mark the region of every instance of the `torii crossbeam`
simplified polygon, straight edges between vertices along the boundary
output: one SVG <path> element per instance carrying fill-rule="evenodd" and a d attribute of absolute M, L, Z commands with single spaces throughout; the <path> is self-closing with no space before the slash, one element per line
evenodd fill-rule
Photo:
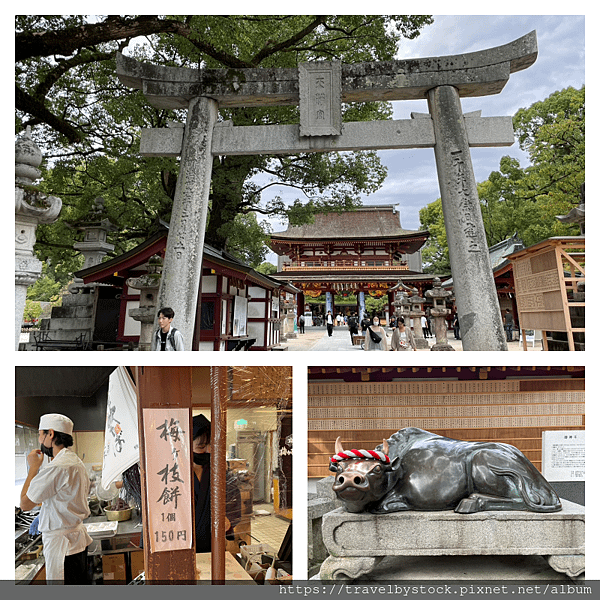
<path fill-rule="evenodd" d="M 513 73 L 531 66 L 537 58 L 537 40 L 535 31 L 508 44 L 477 52 L 450 56 L 345 65 L 338 62 L 303 63 L 296 69 L 195 69 L 149 65 L 117 53 L 117 73 L 122 83 L 142 91 L 150 104 L 158 108 L 188 108 L 186 126 L 143 131 L 141 146 L 142 155 L 182 156 L 173 208 L 159 298 L 160 306 L 173 306 L 177 316 L 177 325 L 184 335 L 187 350 L 192 348 L 213 156 L 229 154 L 278 154 L 369 149 L 434 148 L 464 350 L 507 350 L 479 203 L 469 147 L 508 146 L 515 142 L 511 117 L 481 117 L 479 112 L 463 115 L 459 98 L 499 94 Z M 400 100 L 427 99 L 430 114 L 412 116 L 411 120 L 341 123 L 341 103 Z M 237 127 L 217 122 L 218 107 L 294 105 L 300 105 L 300 125 Z"/>

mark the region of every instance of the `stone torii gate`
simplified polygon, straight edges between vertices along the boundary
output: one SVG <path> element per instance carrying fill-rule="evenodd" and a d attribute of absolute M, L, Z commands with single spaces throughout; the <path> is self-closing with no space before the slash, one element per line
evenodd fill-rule
<path fill-rule="evenodd" d="M 187 124 L 163 129 L 147 129 L 142 132 L 140 154 L 150 156 L 182 156 L 172 214 L 158 304 L 175 309 L 177 328 L 182 331 L 187 349 L 191 349 L 198 298 L 213 156 L 233 154 L 293 154 L 307 152 L 416 148 L 434 149 L 464 350 L 507 350 L 470 154 L 470 147 L 510 146 L 515 142 L 511 117 L 481 117 L 480 111 L 462 114 L 460 98 L 499 94 L 513 73 L 532 66 L 537 57 L 536 31 L 505 45 L 472 53 L 451 56 L 344 65 L 339 62 L 318 61 L 300 64 L 297 69 L 195 69 L 149 65 L 117 53 L 117 74 L 122 83 L 142 91 L 150 104 L 158 108 L 187 108 Z M 341 123 L 341 103 L 428 99 L 429 114 L 412 114 L 409 120 Z M 234 126 L 229 122 L 217 123 L 218 107 L 293 105 L 300 106 L 300 125 Z"/>

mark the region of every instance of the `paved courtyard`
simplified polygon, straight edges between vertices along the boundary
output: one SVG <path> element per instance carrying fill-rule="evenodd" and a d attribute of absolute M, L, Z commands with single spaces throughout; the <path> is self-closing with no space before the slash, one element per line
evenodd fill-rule
<path fill-rule="evenodd" d="M 359 352 L 363 351 L 361 346 L 353 346 L 351 342 L 350 334 L 347 326 L 334 327 L 333 331 L 333 335 L 329 338 L 325 327 L 316 327 L 313 326 L 305 328 L 306 333 L 302 334 L 298 333 L 296 338 L 287 340 L 281 344 L 288 347 L 288 351 L 302 351 L 306 350 L 317 351 L 350 351 Z M 462 351 L 462 341 L 454 339 L 453 331 L 448 331 L 448 341 L 456 351 Z M 518 341 L 508 343 L 508 351 L 524 351 Z M 535 347 L 528 346 L 528 351 L 541 351 L 541 343 L 537 341 Z M 430 348 L 435 342 L 435 338 L 427 338 Z M 391 339 L 391 332 L 388 331 L 388 339 Z M 431 350 L 427 349 L 417 350 L 424 352 Z"/>

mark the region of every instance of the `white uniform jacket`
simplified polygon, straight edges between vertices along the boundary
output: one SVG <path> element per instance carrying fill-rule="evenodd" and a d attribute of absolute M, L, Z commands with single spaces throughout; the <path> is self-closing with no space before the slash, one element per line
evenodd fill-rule
<path fill-rule="evenodd" d="M 68 448 L 63 448 L 49 464 L 40 470 L 32 480 L 26 496 L 33 502 L 43 504 L 40 511 L 38 528 L 42 535 L 47 579 L 64 580 L 64 557 L 83 551 L 92 541 L 82 521 L 90 515 L 88 500 L 90 483 L 87 471 L 83 463 L 75 453 Z"/>

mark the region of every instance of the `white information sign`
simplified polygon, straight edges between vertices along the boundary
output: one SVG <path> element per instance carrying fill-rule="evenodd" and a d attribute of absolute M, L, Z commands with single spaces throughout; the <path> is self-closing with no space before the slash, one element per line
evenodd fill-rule
<path fill-rule="evenodd" d="M 570 430 L 568 431 L 542 431 L 542 473 L 547 480 L 551 482 L 585 481 L 585 430 Z"/>

